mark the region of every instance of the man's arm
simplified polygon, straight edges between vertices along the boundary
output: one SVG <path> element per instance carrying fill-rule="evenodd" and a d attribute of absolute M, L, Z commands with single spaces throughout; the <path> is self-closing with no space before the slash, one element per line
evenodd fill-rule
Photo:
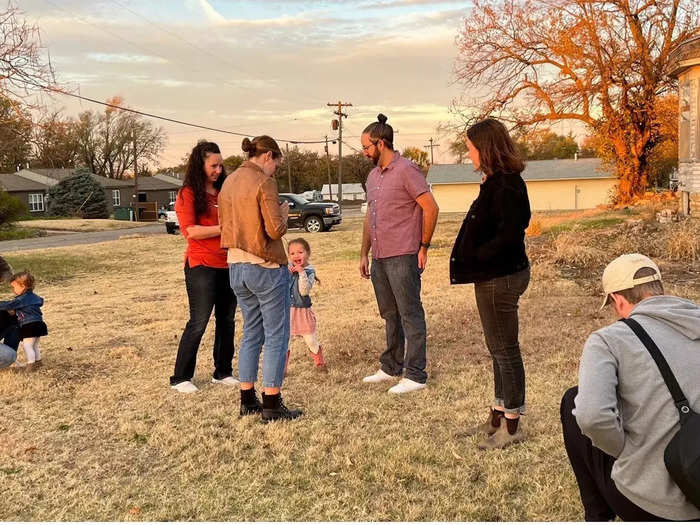
<path fill-rule="evenodd" d="M 363 278 L 369 279 L 370 275 L 369 266 L 369 256 L 368 256 L 371 244 L 369 228 L 369 214 L 370 212 L 369 205 L 363 222 L 363 228 L 361 248 L 361 256 L 360 273 Z"/>
<path fill-rule="evenodd" d="M 439 208 L 432 193 L 428 191 L 420 195 L 416 198 L 416 202 L 421 206 L 423 213 L 422 235 L 421 240 L 422 244 L 430 244 L 437 223 Z M 418 264 L 419 268 L 424 269 L 427 263 L 427 256 L 428 248 L 421 246 L 418 255 Z"/>
<path fill-rule="evenodd" d="M 604 339 L 594 332 L 588 339 L 585 345 L 579 369 L 579 390 L 575 400 L 575 416 L 582 433 L 591 439 L 593 445 L 614 457 L 618 457 L 624 448 L 625 437 L 618 405 L 617 388 L 618 384 L 617 369 L 617 361 Z"/>

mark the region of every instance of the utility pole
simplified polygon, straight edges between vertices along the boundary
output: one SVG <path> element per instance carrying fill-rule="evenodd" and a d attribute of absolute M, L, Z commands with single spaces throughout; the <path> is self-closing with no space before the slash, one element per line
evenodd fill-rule
<path fill-rule="evenodd" d="M 439 144 L 435 144 L 433 143 L 433 139 L 434 138 L 430 137 L 429 142 L 431 144 L 423 146 L 426 148 L 430 148 L 430 160 L 431 166 L 433 163 L 433 148 L 436 147 L 440 146 Z"/>
<path fill-rule="evenodd" d="M 339 149 L 338 184 L 338 203 L 342 212 L 342 131 L 343 117 L 348 118 L 347 114 L 343 113 L 343 107 L 352 107 L 352 103 L 342 103 L 339 99 L 338 103 L 327 103 L 327 106 L 332 107 L 338 107 L 337 111 L 332 112 L 338 116 L 338 125 L 339 137 L 338 139 Z"/>
<path fill-rule="evenodd" d="M 291 164 L 289 154 L 289 143 L 287 143 L 286 146 L 286 158 L 288 177 L 288 181 L 289 193 L 293 193 L 292 189 L 291 176 Z"/>
<path fill-rule="evenodd" d="M 333 201 L 332 200 L 332 184 L 330 166 L 330 162 L 328 144 L 328 137 L 329 136 L 325 135 L 325 149 L 327 164 L 328 181 L 329 189 L 329 200 Z"/>
<path fill-rule="evenodd" d="M 133 152 L 134 158 L 134 193 L 135 197 L 134 214 L 135 221 L 139 221 L 138 192 L 138 180 L 137 159 L 136 132 L 136 127 L 134 123 L 134 127 L 132 129 Z"/>

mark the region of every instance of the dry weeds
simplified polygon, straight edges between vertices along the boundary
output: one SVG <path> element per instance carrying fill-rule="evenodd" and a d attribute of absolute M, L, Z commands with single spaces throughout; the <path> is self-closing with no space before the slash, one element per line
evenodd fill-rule
<path fill-rule="evenodd" d="M 462 217 L 445 216 L 440 222 L 423 280 L 428 329 L 429 388 L 410 397 L 390 397 L 385 391 L 389 385 L 362 385 L 360 377 L 377 369 L 384 336 L 370 282 L 358 278 L 359 220 L 349 221 L 330 233 L 307 235 L 322 284 L 313 291 L 320 335 L 330 367 L 329 375 L 316 374 L 300 340 L 293 341 L 290 372 L 283 389 L 287 403 L 306 409 L 301 421 L 262 426 L 256 418 L 238 418 L 238 390 L 210 384 L 212 329 L 204 335 L 195 380 L 202 391 L 187 397 L 168 388 L 178 340 L 188 316 L 182 268 L 183 238 L 165 235 L 45 251 L 6 254 L 15 267 L 29 266 L 40 276 L 37 292 L 47 300 L 43 311 L 51 334 L 42 341 L 45 367 L 32 375 L 0 371 L 0 441 L 1 520 L 543 520 L 582 520 L 576 485 L 564 451 L 559 426 L 558 404 L 564 390 L 575 383 L 580 351 L 588 333 L 613 319 L 596 311 L 600 299 L 575 282 L 561 278 L 554 260 L 538 259 L 533 268 L 533 282 L 521 301 L 521 340 L 528 379 L 528 415 L 523 419 L 529 440 L 508 450 L 484 453 L 476 450 L 476 439 L 458 437 L 464 428 L 482 420 L 492 395 L 491 362 L 485 347 L 471 286 L 449 286 L 448 255 Z M 236 342 L 238 348 L 242 323 L 238 314 Z"/>
<path fill-rule="evenodd" d="M 148 222 L 135 222 L 107 219 L 56 219 L 46 220 L 38 219 L 29 221 L 20 221 L 15 224 L 20 227 L 44 229 L 45 230 L 87 232 L 104 231 L 109 230 L 133 228 L 147 226 L 154 223 Z"/>

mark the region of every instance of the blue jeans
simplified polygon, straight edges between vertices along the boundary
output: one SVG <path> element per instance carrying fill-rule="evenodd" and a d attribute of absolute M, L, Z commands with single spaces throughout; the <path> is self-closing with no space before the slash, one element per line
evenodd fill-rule
<path fill-rule="evenodd" d="M 421 300 L 421 271 L 418 267 L 417 254 L 411 254 L 372 260 L 370 272 L 380 315 L 386 321 L 386 337 L 387 347 L 380 357 L 381 369 L 386 373 L 393 376 L 404 376 L 418 383 L 426 383 L 426 328 L 425 315 Z"/>
<path fill-rule="evenodd" d="M 7 345 L 0 343 L 0 369 L 9 367 L 13 363 L 14 363 L 17 357 L 17 353 L 14 349 Z"/>
<path fill-rule="evenodd" d="M 251 263 L 234 263 L 229 265 L 230 284 L 240 306 L 244 323 L 242 340 L 239 352 L 239 380 L 243 383 L 254 383 L 257 379 L 260 354 L 264 343 L 265 348 L 263 359 L 263 387 L 281 387 L 283 381 L 285 361 L 290 337 L 290 273 L 286 265 L 276 269 L 268 269 Z"/>

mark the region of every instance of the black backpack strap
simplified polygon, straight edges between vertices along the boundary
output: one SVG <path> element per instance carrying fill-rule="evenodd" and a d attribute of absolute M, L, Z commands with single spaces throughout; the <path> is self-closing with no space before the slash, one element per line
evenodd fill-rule
<path fill-rule="evenodd" d="M 620 320 L 624 323 L 634 332 L 644 345 L 654 360 L 672 396 L 674 402 L 679 412 L 682 424 L 691 413 L 690 405 L 668 364 L 658 347 L 649 335 L 637 321 L 630 318 Z"/>

